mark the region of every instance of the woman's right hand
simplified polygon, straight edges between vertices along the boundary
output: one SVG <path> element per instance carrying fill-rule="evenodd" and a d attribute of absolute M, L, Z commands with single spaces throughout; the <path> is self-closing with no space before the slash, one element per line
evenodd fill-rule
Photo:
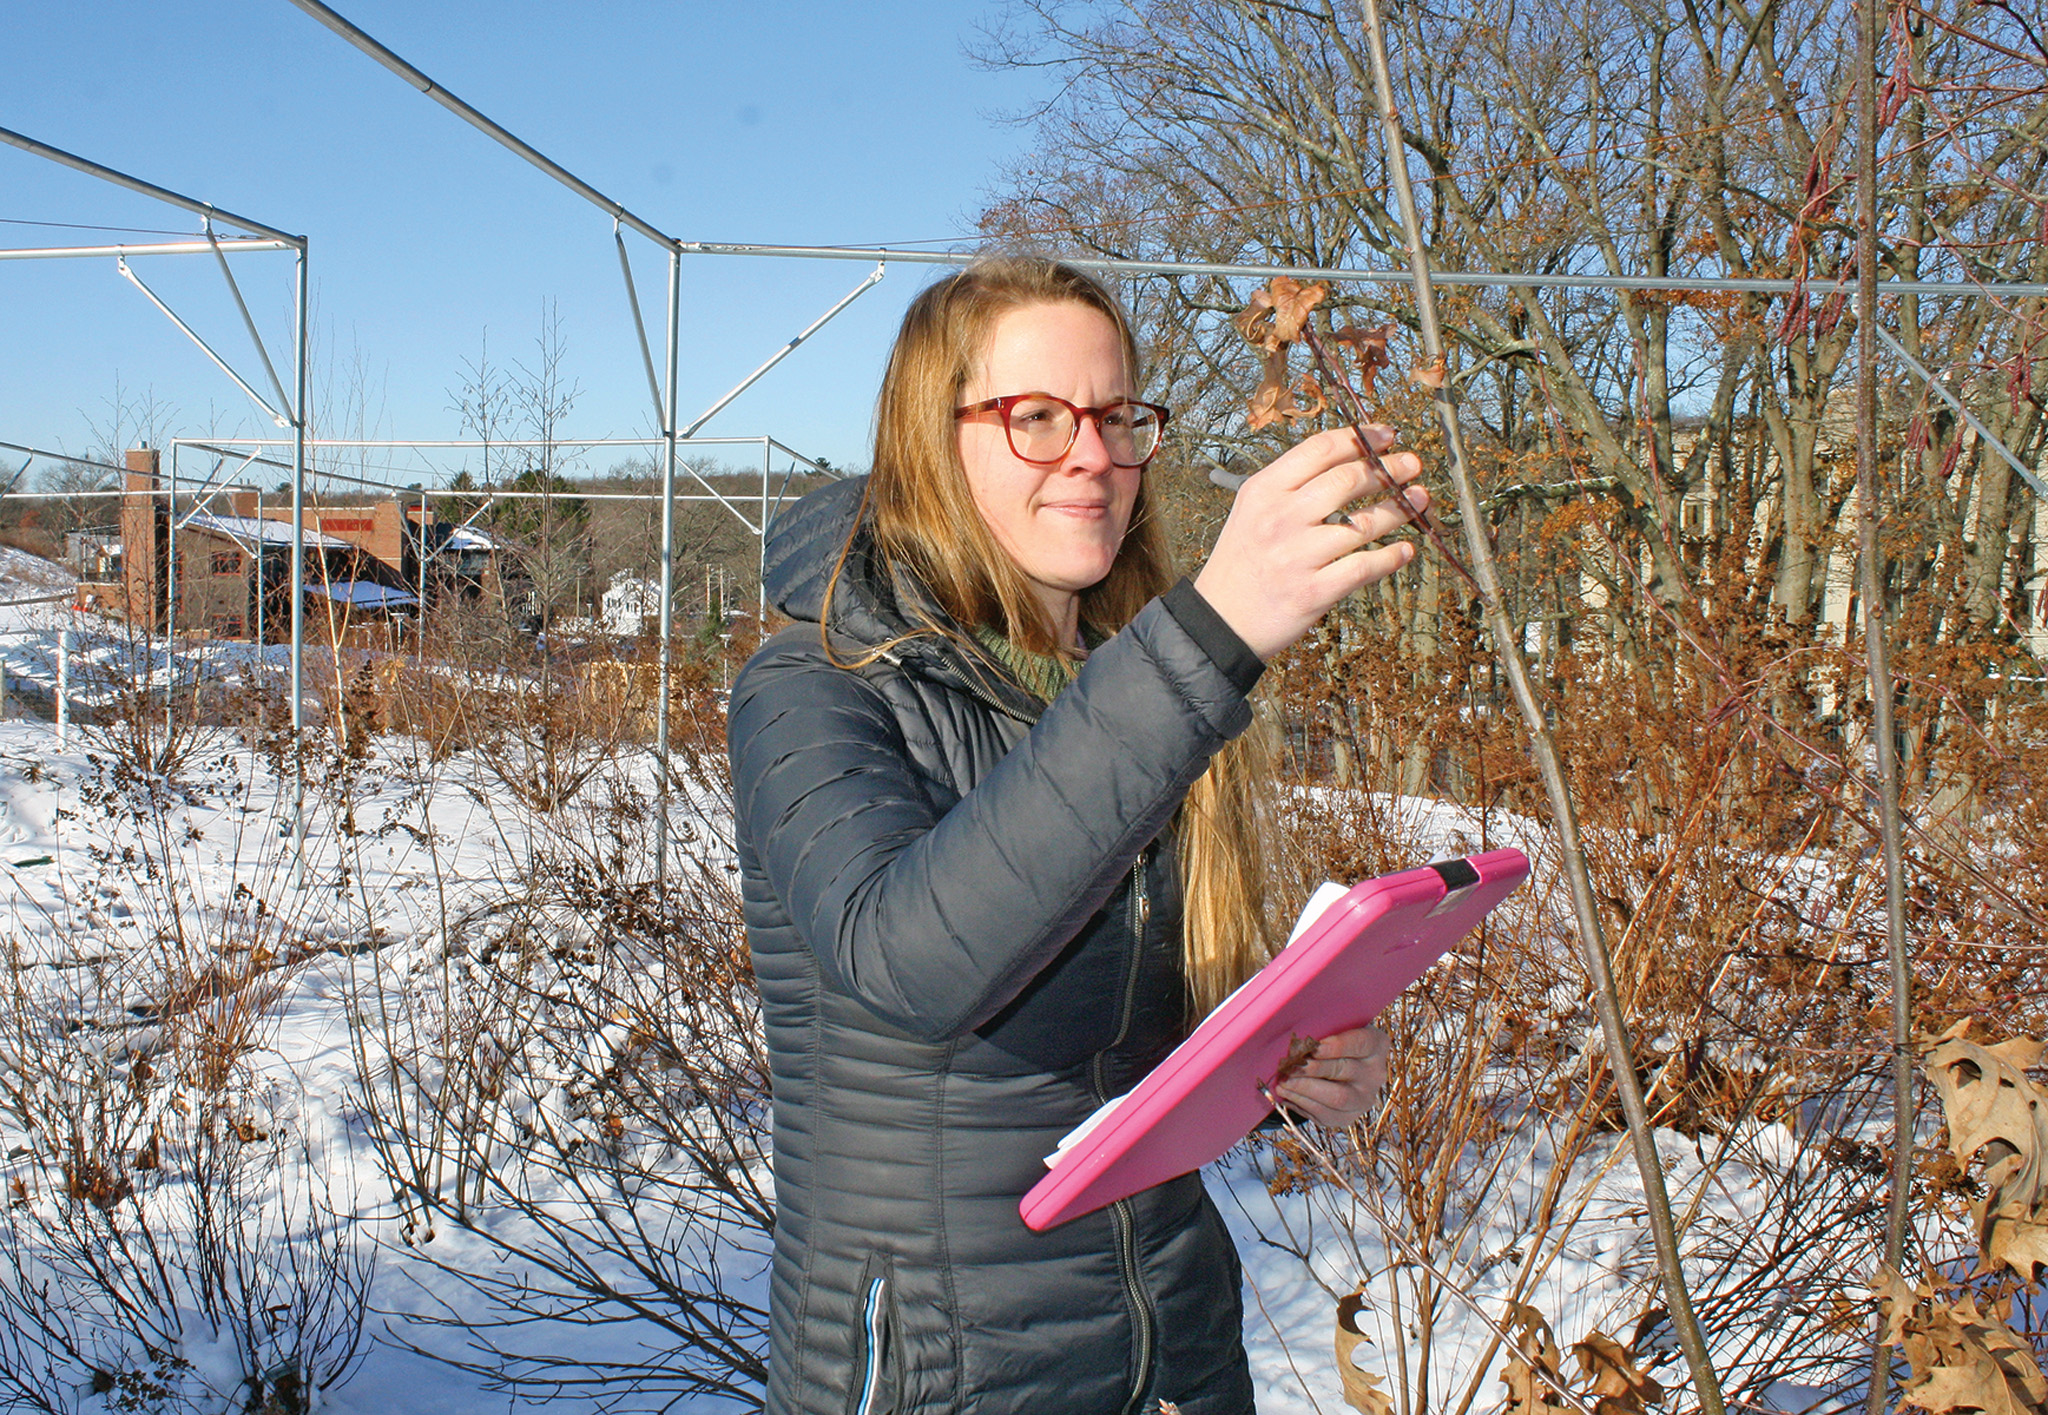
<path fill-rule="evenodd" d="M 1349 426 L 1319 433 L 1299 443 L 1245 482 L 1212 552 L 1194 582 L 1198 592 L 1262 660 L 1269 660 L 1302 638 L 1341 598 L 1396 571 L 1414 558 L 1415 548 L 1405 541 L 1376 545 L 1428 503 L 1427 491 L 1411 486 L 1404 503 L 1365 462 Z M 1396 437 L 1393 428 L 1374 423 L 1360 430 L 1397 483 L 1406 486 L 1420 474 L 1421 462 L 1414 453 L 1388 453 Z M 1330 521 L 1332 514 L 1359 500 L 1372 503 L 1344 520 Z"/>

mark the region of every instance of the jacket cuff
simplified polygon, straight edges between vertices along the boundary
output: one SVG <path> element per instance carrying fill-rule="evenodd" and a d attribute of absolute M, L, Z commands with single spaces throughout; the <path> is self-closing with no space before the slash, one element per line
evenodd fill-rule
<path fill-rule="evenodd" d="M 1249 694 L 1264 671 L 1265 664 L 1201 595 L 1188 578 L 1183 577 L 1161 597 L 1163 605 L 1179 626 L 1205 653 L 1241 694 Z"/>

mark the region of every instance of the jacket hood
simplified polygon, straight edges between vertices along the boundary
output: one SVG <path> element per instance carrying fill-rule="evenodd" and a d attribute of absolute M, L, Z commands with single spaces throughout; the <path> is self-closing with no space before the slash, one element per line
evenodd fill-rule
<path fill-rule="evenodd" d="M 869 649 L 889 644 L 888 656 L 925 676 L 989 699 L 1011 715 L 1034 721 L 1044 707 L 973 643 L 972 636 L 952 621 L 921 583 L 904 573 L 888 571 L 879 561 L 863 516 L 867 477 L 846 477 L 803 497 L 773 522 L 763 551 L 763 586 L 771 607 L 793 620 L 824 625 L 829 631 Z M 836 565 L 839 581 L 825 604 Z"/>

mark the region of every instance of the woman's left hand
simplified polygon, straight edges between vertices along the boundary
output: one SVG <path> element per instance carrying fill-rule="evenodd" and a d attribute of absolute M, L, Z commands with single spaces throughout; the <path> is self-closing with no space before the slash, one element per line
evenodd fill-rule
<path fill-rule="evenodd" d="M 1343 1032 L 1324 1039 L 1300 1070 L 1274 1090 L 1276 1099 L 1328 1128 L 1342 1128 L 1368 1114 L 1386 1083 L 1389 1045 L 1387 1034 L 1370 1026 Z"/>

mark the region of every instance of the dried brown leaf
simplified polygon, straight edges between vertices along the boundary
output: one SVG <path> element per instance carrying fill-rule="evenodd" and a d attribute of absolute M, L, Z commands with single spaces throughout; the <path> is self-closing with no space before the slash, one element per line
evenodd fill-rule
<path fill-rule="evenodd" d="M 1356 1327 L 1356 1318 L 1363 1305 L 1363 1283 L 1354 1292 L 1339 1301 L 1336 1316 L 1335 1355 L 1345 1401 L 1354 1409 L 1369 1415 L 1392 1415 L 1394 1407 L 1390 1395 L 1378 1388 L 1381 1378 L 1356 1366 L 1353 1359 L 1356 1348 L 1368 1339 Z"/>
<path fill-rule="evenodd" d="M 1660 1404 L 1666 1394 L 1660 1383 L 1636 1367 L 1631 1350 L 1596 1329 L 1572 1348 L 1578 1359 L 1583 1374 L 1592 1378 L 1592 1385 L 1586 1393 L 1592 1396 L 1596 1415 L 1643 1415 L 1645 1405 Z"/>
<path fill-rule="evenodd" d="M 1567 1408 L 1557 1397 L 1556 1388 L 1563 1383 L 1562 1356 L 1546 1320 L 1535 1307 L 1519 1303 L 1511 1308 L 1505 1325 L 1515 1334 L 1515 1354 L 1509 1357 L 1500 1379 L 1509 1387 L 1505 1415 L 1552 1415 Z"/>
<path fill-rule="evenodd" d="M 1292 419 L 1304 419 L 1320 415 L 1327 406 L 1322 390 L 1312 375 L 1305 372 L 1295 385 L 1292 391 L 1294 396 L 1290 406 L 1280 409 L 1282 416 Z"/>
<path fill-rule="evenodd" d="M 1256 292 L 1234 322 L 1241 335 L 1250 342 L 1271 354 L 1298 339 L 1313 307 L 1327 295 L 1329 287 L 1319 282 L 1304 284 L 1288 276 L 1277 276 Z"/>
<path fill-rule="evenodd" d="M 1357 364 L 1363 398 L 1376 398 L 1376 379 L 1379 371 L 1390 366 L 1391 362 L 1386 345 L 1396 325 L 1390 322 L 1370 329 L 1350 324 L 1330 333 L 1329 342 L 1341 349 L 1348 349 Z"/>
<path fill-rule="evenodd" d="M 1290 421 L 1318 416 L 1327 407 L 1323 394 L 1312 376 L 1305 373 L 1292 387 L 1285 384 L 1285 353 L 1281 352 L 1268 357 L 1265 375 L 1248 403 L 1248 424 L 1254 430 L 1282 421 Z"/>
<path fill-rule="evenodd" d="M 1279 409 L 1286 395 L 1287 361 L 1284 349 L 1275 349 L 1267 354 L 1261 380 L 1248 401 L 1248 423 L 1251 429 L 1257 430 L 1282 419 L 1284 415 Z"/>
<path fill-rule="evenodd" d="M 1434 391 L 1443 388 L 1446 377 L 1446 367 L 1444 358 L 1441 354 L 1428 365 L 1418 365 L 1411 368 L 1408 373 L 1408 379 L 1418 385 Z"/>
<path fill-rule="evenodd" d="M 1978 1232 L 1981 1268 L 2009 1267 L 2025 1281 L 2034 1282 L 2038 1270 L 2048 1269 L 2048 1094 L 2025 1074 L 2041 1057 L 2043 1042 L 2019 1037 L 1989 1047 L 1967 1040 L 1968 1019 L 1921 1043 L 1922 1068 L 1939 1093 L 1947 1119 L 1951 1152 L 1964 1166 L 1981 1157 L 1985 1195 L 1971 1208 Z"/>
<path fill-rule="evenodd" d="M 2041 1272 L 2048 1269 L 2048 1222 L 2044 1222 L 2037 1209 L 2036 1214 L 2026 1216 L 1994 1215 L 1985 1244 L 1983 1256 L 1987 1267 L 2003 1266 L 2018 1274 L 2029 1283 L 2036 1281 Z"/>
<path fill-rule="evenodd" d="M 1982 1411 L 1989 1415 L 2048 1415 L 2048 1383 L 2030 1346 L 1996 1316 L 1981 1312 L 1968 1292 L 1951 1302 L 1943 1302 L 1926 1283 L 1913 1288 L 1889 1268 L 1880 1268 L 1875 1284 L 1886 1320 L 1885 1342 L 1904 1351 L 1913 1373 L 1903 1389 L 1900 1402 L 1942 1415 L 1954 1411 Z"/>
<path fill-rule="evenodd" d="M 1276 1088 L 1297 1074 L 1319 1049 L 1320 1041 L 1314 1038 L 1297 1035 L 1291 1038 L 1288 1050 L 1279 1067 L 1268 1089 Z"/>

